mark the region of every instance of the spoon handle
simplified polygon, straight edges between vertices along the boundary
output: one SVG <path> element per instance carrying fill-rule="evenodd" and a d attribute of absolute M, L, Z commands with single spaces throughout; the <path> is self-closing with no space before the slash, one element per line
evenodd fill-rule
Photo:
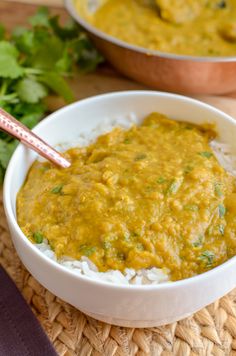
<path fill-rule="evenodd" d="M 72 164 L 62 156 L 62 155 L 36 135 L 34 133 L 4 110 L 0 108 L 0 129 L 22 142 L 25 145 L 35 151 L 41 156 L 42 156 L 56 165 L 63 168 L 67 168 Z"/>

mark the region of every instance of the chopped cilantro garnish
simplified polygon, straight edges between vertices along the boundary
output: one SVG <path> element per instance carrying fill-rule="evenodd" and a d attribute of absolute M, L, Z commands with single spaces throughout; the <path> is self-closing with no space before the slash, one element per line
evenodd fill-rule
<path fill-rule="evenodd" d="M 103 244 L 103 249 L 106 250 L 110 249 L 112 246 L 110 241 L 104 241 Z"/>
<path fill-rule="evenodd" d="M 56 194 L 62 194 L 63 185 L 61 184 L 62 185 L 55 186 L 51 191 L 51 193 Z"/>
<path fill-rule="evenodd" d="M 219 204 L 218 208 L 219 210 L 219 217 L 222 218 L 223 218 L 226 212 L 226 209 L 223 204 Z"/>
<path fill-rule="evenodd" d="M 41 232 L 35 232 L 33 235 L 34 240 L 37 244 L 41 244 L 43 241 L 44 237 Z"/>
<path fill-rule="evenodd" d="M 141 251 L 145 250 L 144 249 L 144 247 L 142 243 L 137 243 L 136 248 Z"/>
<path fill-rule="evenodd" d="M 207 229 L 207 231 L 206 231 L 208 235 L 211 235 L 213 231 L 213 227 L 211 224 Z"/>
<path fill-rule="evenodd" d="M 190 173 L 193 169 L 193 167 L 191 166 L 186 166 L 184 169 L 184 173 L 186 174 Z"/>
<path fill-rule="evenodd" d="M 216 5 L 218 8 L 223 9 L 227 7 L 227 3 L 226 0 L 220 0 L 222 1 L 218 1 Z"/>
<path fill-rule="evenodd" d="M 130 236 L 127 232 L 126 235 L 125 233 L 123 238 L 125 242 L 129 243 L 130 241 Z"/>
<path fill-rule="evenodd" d="M 220 197 L 224 194 L 223 193 L 221 189 L 221 185 L 219 184 L 215 184 L 215 192 L 218 197 Z"/>
<path fill-rule="evenodd" d="M 152 186 L 146 186 L 145 189 L 146 192 L 149 193 L 154 191 L 156 189 Z"/>
<path fill-rule="evenodd" d="M 146 154 L 142 153 L 138 154 L 137 154 L 135 158 L 135 161 L 137 161 L 145 159 L 147 156 Z"/>
<path fill-rule="evenodd" d="M 92 255 L 96 250 L 96 247 L 93 246 L 93 247 L 85 245 L 80 246 L 80 249 L 79 249 L 82 254 L 88 257 Z"/>
<path fill-rule="evenodd" d="M 123 261 L 125 260 L 125 254 L 121 252 L 118 252 L 117 255 L 118 260 Z"/>
<path fill-rule="evenodd" d="M 167 190 L 167 193 L 171 193 L 175 194 L 178 190 L 181 184 L 181 182 L 179 181 L 173 180 L 170 184 Z"/>
<path fill-rule="evenodd" d="M 191 125 L 186 125 L 185 128 L 187 130 L 193 130 L 193 126 Z"/>
<path fill-rule="evenodd" d="M 214 155 L 210 152 L 206 151 L 202 152 L 199 152 L 199 155 L 203 157 L 208 158 L 208 159 L 212 157 Z"/>
<path fill-rule="evenodd" d="M 166 180 L 166 179 L 160 176 L 156 181 L 158 184 L 162 184 L 167 181 Z"/>
<path fill-rule="evenodd" d="M 198 247 L 202 245 L 203 241 L 203 237 L 201 234 L 198 238 L 193 244 L 194 247 Z"/>
<path fill-rule="evenodd" d="M 191 211 L 195 212 L 199 210 L 199 209 L 198 205 L 194 204 L 189 204 L 184 206 L 184 210 Z"/>
<path fill-rule="evenodd" d="M 130 144 L 131 142 L 132 141 L 128 138 L 125 138 L 124 143 L 125 144 Z"/>
<path fill-rule="evenodd" d="M 220 224 L 218 228 L 219 228 L 219 231 L 221 235 L 224 235 L 224 231 L 225 229 L 224 225 Z"/>
<path fill-rule="evenodd" d="M 216 255 L 212 252 L 207 250 L 205 251 L 201 254 L 199 258 L 200 258 L 200 260 L 204 261 L 207 267 L 208 267 L 212 266 L 215 256 Z"/>
<path fill-rule="evenodd" d="M 42 165 L 44 166 L 40 166 L 39 169 L 40 171 L 45 172 L 51 168 L 47 165 Z"/>

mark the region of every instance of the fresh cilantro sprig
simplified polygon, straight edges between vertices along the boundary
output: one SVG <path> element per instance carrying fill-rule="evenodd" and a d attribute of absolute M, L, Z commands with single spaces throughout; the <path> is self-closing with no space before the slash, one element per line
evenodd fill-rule
<path fill-rule="evenodd" d="M 74 100 L 74 96 L 65 78 L 73 75 L 75 71 L 87 72 L 95 69 L 98 63 L 102 62 L 102 58 L 98 53 L 82 29 L 76 23 L 71 20 L 68 24 L 61 26 L 59 22 L 59 17 L 50 15 L 48 8 L 44 7 L 40 7 L 34 16 L 29 19 L 29 27 L 16 27 L 11 34 L 7 34 L 2 24 L 0 24 L 0 107 L 9 112 L 29 128 L 32 128 L 45 114 L 48 110 L 43 99 L 51 92 L 58 94 L 68 103 Z M 0 181 L 2 181 L 9 159 L 17 144 L 17 142 L 4 133 L 0 131 Z"/>

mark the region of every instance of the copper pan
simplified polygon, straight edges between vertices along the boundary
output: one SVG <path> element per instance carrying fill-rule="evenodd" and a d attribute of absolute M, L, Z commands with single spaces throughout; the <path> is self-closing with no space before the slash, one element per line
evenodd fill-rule
<path fill-rule="evenodd" d="M 106 34 L 92 26 L 78 14 L 75 8 L 73 0 L 64 0 L 66 8 L 70 14 L 82 27 L 86 29 L 96 46 L 104 56 L 119 72 L 132 79 L 156 89 L 187 94 L 225 94 L 236 90 L 236 57 L 200 57 L 169 54 L 156 51 L 152 51 L 133 45 L 131 45 Z"/>

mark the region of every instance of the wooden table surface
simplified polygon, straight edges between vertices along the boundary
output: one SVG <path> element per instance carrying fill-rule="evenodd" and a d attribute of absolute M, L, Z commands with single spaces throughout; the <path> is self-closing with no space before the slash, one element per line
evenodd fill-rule
<path fill-rule="evenodd" d="M 115 91 L 126 90 L 149 89 L 143 85 L 123 77 L 110 67 L 109 64 L 102 64 L 95 72 L 81 76 L 77 75 L 72 79 L 70 79 L 70 84 L 74 91 L 76 99 L 79 99 L 98 94 Z M 28 17 L 32 15 L 40 4 L 45 4 L 51 7 L 52 13 L 57 13 L 61 15 L 64 20 L 67 16 L 66 12 L 63 8 L 62 0 L 0 0 L 0 21 L 9 31 L 14 27 L 19 25 L 24 26 Z M 196 96 L 197 98 L 213 105 L 236 117 L 236 92 L 223 96 Z M 48 103 L 51 110 L 54 110 L 60 107 L 64 104 L 60 98 L 56 97 L 50 97 Z"/>
<path fill-rule="evenodd" d="M 5 0 L 8 2 L 23 3 L 28 4 L 41 5 L 54 6 L 59 7 L 63 7 L 63 0 Z"/>

